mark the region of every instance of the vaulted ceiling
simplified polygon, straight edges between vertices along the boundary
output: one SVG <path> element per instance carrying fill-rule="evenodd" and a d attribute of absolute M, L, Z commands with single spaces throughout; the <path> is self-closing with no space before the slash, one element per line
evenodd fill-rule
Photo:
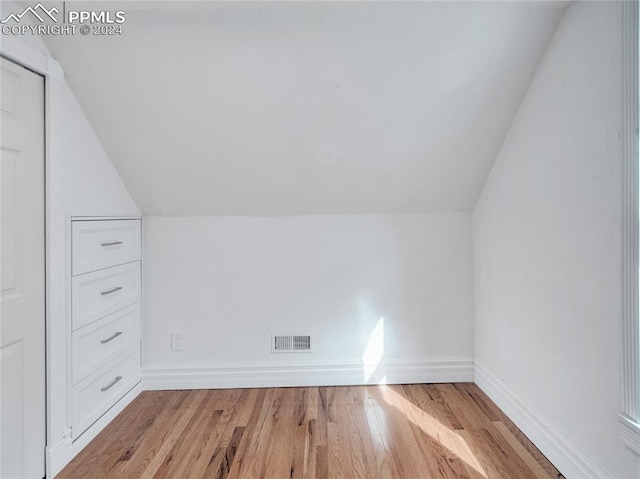
<path fill-rule="evenodd" d="M 53 55 L 61 62 L 71 87 L 135 200 L 144 213 L 159 215 L 253 215 L 334 214 L 437 211 L 462 211 L 472 209 L 522 98 L 566 4 L 553 2 L 256 2 L 152 2 L 109 4 L 106 8 L 126 11 L 122 36 L 49 36 L 46 40 Z M 101 4 L 91 1 L 88 8 L 99 9 Z"/>

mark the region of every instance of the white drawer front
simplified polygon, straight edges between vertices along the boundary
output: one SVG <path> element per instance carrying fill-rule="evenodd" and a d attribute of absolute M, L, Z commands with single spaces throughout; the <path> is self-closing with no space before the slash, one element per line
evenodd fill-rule
<path fill-rule="evenodd" d="M 140 300 L 141 296 L 141 274 L 140 261 L 77 276 L 72 278 L 72 324 L 74 330 L 79 328 L 122 308 Z"/>
<path fill-rule="evenodd" d="M 140 366 L 140 352 L 139 347 L 135 347 L 125 354 L 121 355 L 73 388 L 73 438 L 77 437 L 83 432 L 127 392 L 140 380 L 139 370 Z"/>
<path fill-rule="evenodd" d="M 122 352 L 134 342 L 140 342 L 140 303 L 136 303 L 73 332 L 72 337 L 72 358 L 73 384 L 76 384 L 108 361 Z"/>
<path fill-rule="evenodd" d="M 76 275 L 141 259 L 141 220 L 133 220 L 76 221 L 72 221 L 72 274 Z"/>

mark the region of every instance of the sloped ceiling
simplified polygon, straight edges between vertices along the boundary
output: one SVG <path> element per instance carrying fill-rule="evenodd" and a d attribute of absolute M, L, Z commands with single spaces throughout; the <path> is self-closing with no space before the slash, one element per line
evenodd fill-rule
<path fill-rule="evenodd" d="M 122 36 L 48 36 L 48 47 L 63 66 L 70 85 L 138 205 L 145 214 L 180 216 L 213 215 L 271 215 L 454 211 L 471 210 L 529 82 L 566 5 L 562 3 L 458 2 L 353 2 L 218 3 L 154 2 L 110 4 L 106 7 L 127 12 Z M 91 1 L 88 8 L 98 9 L 100 4 Z"/>

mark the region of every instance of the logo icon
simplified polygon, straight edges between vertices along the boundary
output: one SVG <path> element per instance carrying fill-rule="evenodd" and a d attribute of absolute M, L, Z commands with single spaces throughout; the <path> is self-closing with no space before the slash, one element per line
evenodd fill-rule
<path fill-rule="evenodd" d="M 9 14 L 5 20 L 0 21 L 0 23 L 5 24 L 12 20 L 16 23 L 19 23 L 24 16 L 28 13 L 30 13 L 38 19 L 43 24 L 46 20 L 44 15 L 48 16 L 53 22 L 57 23 L 57 18 L 53 15 L 59 13 L 59 11 L 55 6 L 48 10 L 40 3 L 39 3 L 33 7 L 29 6 L 22 12 L 18 14 L 13 13 Z"/>

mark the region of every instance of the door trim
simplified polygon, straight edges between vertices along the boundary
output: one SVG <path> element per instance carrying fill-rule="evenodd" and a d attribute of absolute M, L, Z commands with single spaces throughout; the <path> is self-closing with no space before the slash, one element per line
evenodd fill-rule
<path fill-rule="evenodd" d="M 65 216 L 62 199 L 61 169 L 62 161 L 62 101 L 64 82 L 64 73 L 60 64 L 53 59 L 34 50 L 11 38 L 4 36 L 0 45 L 0 52 L 5 58 L 45 77 L 45 283 L 46 384 L 46 477 L 53 477 L 64 465 L 64 459 L 52 453 L 63 443 L 71 442 L 66 391 L 68 378 L 66 372 L 68 362 L 66 304 L 68 296 L 65 280 L 68 254 L 66 247 Z"/>

